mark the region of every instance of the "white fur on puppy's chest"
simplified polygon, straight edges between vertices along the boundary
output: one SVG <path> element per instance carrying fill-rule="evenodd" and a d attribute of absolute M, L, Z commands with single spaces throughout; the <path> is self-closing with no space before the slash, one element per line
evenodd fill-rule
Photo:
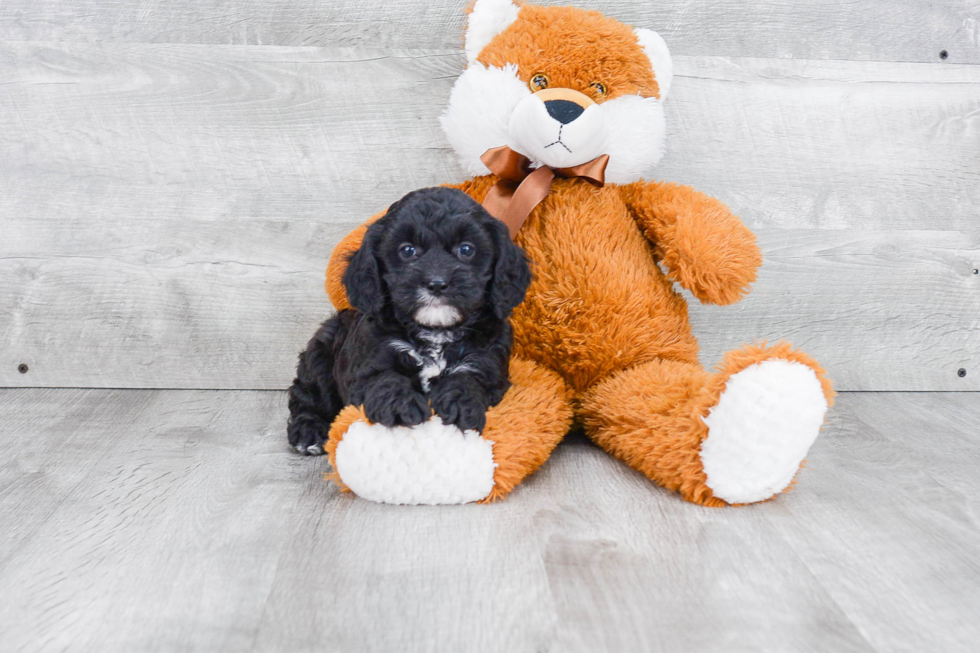
<path fill-rule="evenodd" d="M 443 353 L 443 347 L 438 346 L 429 348 L 423 356 L 423 365 L 418 375 L 421 384 L 424 391 L 428 392 L 430 388 L 431 380 L 436 377 L 444 371 L 446 366 L 446 362 Z"/>
<path fill-rule="evenodd" d="M 421 333 L 424 343 L 421 347 L 417 347 L 411 343 L 403 340 L 393 340 L 389 345 L 396 350 L 406 354 L 420 366 L 418 377 L 424 392 L 429 392 L 432 380 L 446 370 L 445 347 L 454 340 L 453 335 L 434 331 Z"/>

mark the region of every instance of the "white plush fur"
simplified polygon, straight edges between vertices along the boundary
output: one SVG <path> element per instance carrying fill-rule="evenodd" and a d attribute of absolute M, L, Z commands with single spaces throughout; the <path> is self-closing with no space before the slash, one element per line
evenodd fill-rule
<path fill-rule="evenodd" d="M 483 49 L 494 37 L 505 29 L 516 20 L 520 9 L 509 0 L 478 0 L 468 17 L 465 38 L 465 50 L 468 62 L 472 64 Z"/>
<path fill-rule="evenodd" d="M 634 32 L 651 63 L 660 91 L 660 97 L 661 101 L 667 98 L 672 84 L 673 74 L 673 63 L 666 42 L 658 33 L 648 29 L 637 28 Z"/>
<path fill-rule="evenodd" d="M 818 434 L 828 406 L 819 381 L 812 369 L 800 363 L 778 360 L 768 360 L 751 366 L 731 376 L 718 403 L 704 420 L 709 430 L 700 454 L 708 485 L 716 496 L 730 503 L 751 503 L 765 500 L 780 492 L 789 485 Z"/>
<path fill-rule="evenodd" d="M 607 123 L 601 106 L 592 103 L 576 120 L 564 125 L 549 114 L 543 101 L 536 95 L 529 95 L 520 102 L 512 113 L 509 123 L 509 134 L 514 140 L 517 150 L 536 162 L 556 168 L 568 167 L 589 161 L 606 152 L 608 144 L 608 132 Z"/>
<path fill-rule="evenodd" d="M 471 175 L 484 175 L 490 172 L 479 158 L 489 149 L 505 145 L 529 157 L 536 166 L 568 167 L 587 162 L 600 154 L 610 154 L 605 179 L 611 183 L 624 184 L 633 182 L 648 174 L 663 156 L 666 130 L 662 104 L 658 99 L 636 96 L 622 96 L 590 108 L 575 121 L 563 129 L 562 140 L 570 143 L 571 154 L 559 146 L 545 147 L 557 140 L 560 123 L 549 116 L 543 105 L 518 77 L 516 66 L 509 65 L 503 68 L 487 67 L 477 62 L 465 70 L 452 89 L 448 106 L 440 118 L 441 125 L 463 168 Z M 574 126 L 582 119 L 582 127 Z"/>
<path fill-rule="evenodd" d="M 655 98 L 645 98 L 638 95 L 617 97 L 600 105 L 609 128 L 608 144 L 606 152 L 610 157 L 606 170 L 605 178 L 608 183 L 628 184 L 650 174 L 651 169 L 662 159 L 665 150 L 666 127 L 662 103 Z"/>
<path fill-rule="evenodd" d="M 461 75 L 454 84 L 447 107 L 440 118 L 440 122 L 450 144 L 455 151 L 463 168 L 471 175 L 487 175 L 489 171 L 479 158 L 489 149 L 504 145 L 517 149 L 509 133 L 509 123 L 511 115 L 520 101 L 531 95 L 529 87 L 517 77 L 517 67 L 508 65 L 504 68 L 487 67 L 477 62 L 470 65 Z"/>
<path fill-rule="evenodd" d="M 401 427 L 390 428 L 361 421 L 355 422 L 346 432 L 336 451 L 336 470 L 345 484 L 359 496 L 377 502 L 397 504 L 461 504 L 480 500 L 488 496 L 494 485 L 493 474 L 496 466 L 493 460 L 492 443 L 473 431 L 462 432 L 454 426 L 444 425 L 437 415 L 415 428 Z"/>

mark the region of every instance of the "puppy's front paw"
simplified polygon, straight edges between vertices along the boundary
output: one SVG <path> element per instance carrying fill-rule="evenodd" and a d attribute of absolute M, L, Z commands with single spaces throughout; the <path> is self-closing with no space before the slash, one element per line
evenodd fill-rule
<path fill-rule="evenodd" d="M 433 392 L 431 401 L 434 412 L 441 417 L 444 423 L 456 425 L 460 430 L 475 430 L 481 433 L 486 424 L 486 413 L 488 406 L 473 389 L 464 384 L 444 384 Z"/>
<path fill-rule="evenodd" d="M 364 403 L 365 416 L 372 422 L 389 427 L 398 426 L 415 426 L 424 422 L 430 417 L 431 411 L 425 397 L 414 390 L 408 390 L 403 392 L 389 394 L 381 393 L 367 397 Z"/>

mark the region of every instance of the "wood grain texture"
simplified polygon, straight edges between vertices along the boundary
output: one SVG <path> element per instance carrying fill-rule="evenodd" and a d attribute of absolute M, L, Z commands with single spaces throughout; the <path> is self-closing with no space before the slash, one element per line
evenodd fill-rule
<path fill-rule="evenodd" d="M 17 525 L 0 530 L 0 637 L 5 651 L 345 650 L 588 651 L 970 651 L 980 633 L 973 617 L 980 609 L 980 530 L 977 475 L 966 473 L 980 462 L 980 393 L 842 394 L 795 490 L 766 503 L 739 509 L 705 509 L 659 489 L 585 441 L 573 437 L 561 445 L 547 464 L 504 502 L 490 506 L 404 507 L 378 505 L 340 493 L 322 479 L 325 460 L 297 457 L 284 445 L 285 397 L 280 392 L 0 389 L 0 442 L 7 453 L 0 463 L 0 523 Z"/>
<path fill-rule="evenodd" d="M 980 460 L 979 394 L 955 395 L 889 395 L 856 393 L 845 395 L 838 416 L 839 432 L 831 427 L 808 460 L 813 471 L 830 464 L 840 476 L 835 479 L 816 473 L 804 475 L 793 511 L 781 507 L 766 516 L 860 632 L 879 651 L 918 651 L 936 648 L 966 652 L 975 648 L 979 630 L 974 620 L 965 621 L 949 608 L 953 602 L 968 613 L 980 613 L 980 568 L 975 531 L 980 523 L 980 481 L 975 471 Z M 873 585 L 865 581 L 869 574 L 881 580 Z"/>
<path fill-rule="evenodd" d="M 331 218 L 350 223 L 418 186 L 463 179 L 437 122 L 464 59 L 456 52 L 395 52 L 372 49 L 99 45 L 11 43 L 0 45 L 2 147 L 10 154 L 2 163 L 5 214 L 41 218 L 96 211 L 111 218 L 206 218 L 220 215 Z M 980 211 L 975 153 L 980 144 L 980 71 L 974 66 L 816 62 L 678 57 L 678 79 L 667 104 L 668 154 L 651 175 L 694 185 L 724 199 L 753 226 L 964 230 Z"/>
<path fill-rule="evenodd" d="M 323 268 L 333 244 L 353 226 L 413 188 L 463 179 L 435 121 L 463 62 L 457 52 L 398 52 L 339 48 L 7 43 L 0 46 L 0 149 L 10 155 L 0 158 L 0 302 L 11 309 L 0 315 L 0 384 L 12 386 L 283 388 L 291 381 L 294 356 L 329 310 L 321 285 Z M 980 68 L 968 66 L 678 58 L 679 77 L 668 105 L 669 153 L 655 175 L 693 185 L 728 202 L 759 235 L 767 261 L 751 298 L 732 308 L 692 306 L 692 318 L 709 366 L 727 349 L 758 338 L 789 338 L 825 363 L 840 389 L 909 390 L 980 390 L 978 309 L 980 182 Z"/>
<path fill-rule="evenodd" d="M 28 527 L 11 548 L 1 550 L 0 638 L 6 651 L 91 650 L 244 650 L 252 643 L 247 618 L 255 619 L 263 607 L 306 470 L 297 458 L 267 455 L 281 452 L 282 394 L 158 393 L 83 393 L 48 391 L 40 393 L 3 394 L 0 440 L 18 451 L 2 463 L 2 523 Z"/>
<path fill-rule="evenodd" d="M 686 290 L 692 323 L 702 345 L 701 360 L 707 367 L 717 363 L 724 352 L 748 341 L 785 339 L 815 356 L 827 369 L 838 390 L 977 390 L 980 386 L 980 281 L 970 268 L 980 257 L 980 232 L 819 230 L 758 230 L 765 259 L 752 293 L 737 305 L 726 307 L 700 305 Z M 967 369 L 966 377 L 958 376 L 959 369 Z"/>
<path fill-rule="evenodd" d="M 0 300 L 12 307 L 13 319 L 0 324 L 0 338 L 12 345 L 2 353 L 0 376 L 7 385 L 44 386 L 285 388 L 292 379 L 296 355 L 330 309 L 322 290 L 322 260 L 338 233 L 309 222 L 255 220 L 243 222 L 221 220 L 189 226 L 169 221 L 130 229 L 145 245 L 120 246 L 109 256 L 98 242 L 86 252 L 82 236 L 73 244 L 78 254 L 0 261 L 7 283 L 0 290 Z M 702 362 L 711 367 L 725 351 L 752 340 L 785 338 L 819 358 L 841 389 L 976 389 L 979 382 L 980 295 L 968 262 L 979 255 L 980 241 L 975 235 L 947 232 L 780 231 L 762 231 L 761 245 L 768 254 L 753 294 L 734 307 L 701 306 L 691 296 L 691 318 L 702 345 Z M 16 371 L 22 361 L 31 367 L 26 375 Z M 956 375 L 961 367 L 971 372 L 963 379 Z"/>
<path fill-rule="evenodd" d="M 355 0 L 312 1 L 228 0 L 148 0 L 138 3 L 103 0 L 40 2 L 36 0 L 6 0 L 0 7 L 0 40 L 10 40 L 259 45 L 366 46 L 404 48 L 453 48 L 461 46 L 466 0 L 430 0 L 426 2 L 359 2 Z M 757 0 L 748 3 L 737 0 L 662 0 L 654 3 L 625 0 L 546 0 L 539 4 L 570 4 L 600 11 L 627 23 L 660 31 L 676 54 L 823 59 L 938 62 L 940 50 L 947 50 L 950 62 L 979 63 L 978 32 L 980 9 L 970 1 L 929 2 L 924 0 L 829 2 L 825 0 Z"/>

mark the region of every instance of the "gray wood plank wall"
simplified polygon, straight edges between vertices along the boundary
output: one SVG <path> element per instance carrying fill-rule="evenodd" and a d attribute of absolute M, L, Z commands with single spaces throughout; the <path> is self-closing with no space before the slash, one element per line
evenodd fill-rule
<path fill-rule="evenodd" d="M 136 4 L 87 1 L 48 4 L 9 0 L 0 5 L 0 301 L 0 386 L 283 388 L 291 379 L 295 355 L 329 309 L 322 287 L 323 268 L 333 244 L 356 224 L 411 189 L 463 178 L 435 120 L 464 61 L 459 52 L 463 2 L 390 3 L 152 2 Z M 786 337 L 821 359 L 841 390 L 979 390 L 980 382 L 980 138 L 980 74 L 976 8 L 966 4 L 860 2 L 830 7 L 822 2 L 670 2 L 647 4 L 598 0 L 578 3 L 663 32 L 675 53 L 678 76 L 668 106 L 668 155 L 652 175 L 693 185 L 726 201 L 759 235 L 767 260 L 752 296 L 733 307 L 692 307 L 706 365 L 745 340 Z"/>
<path fill-rule="evenodd" d="M 394 48 L 460 48 L 464 24 L 462 8 L 473 0 L 407 0 L 387 3 L 358 0 L 143 0 L 139 3 L 104 0 L 73 0 L 69 2 L 39 2 L 35 0 L 5 0 L 0 7 L 0 40 L 209 44 L 218 45 L 364 46 Z M 676 54 L 784 58 L 934 62 L 945 49 L 950 62 L 980 63 L 977 39 L 980 8 L 966 0 L 931 1 L 927 0 L 853 0 L 845 3 L 822 0 L 664 0 L 640 2 L 633 0 L 554 0 L 538 4 L 574 5 L 597 10 L 631 24 L 660 31 Z"/>

